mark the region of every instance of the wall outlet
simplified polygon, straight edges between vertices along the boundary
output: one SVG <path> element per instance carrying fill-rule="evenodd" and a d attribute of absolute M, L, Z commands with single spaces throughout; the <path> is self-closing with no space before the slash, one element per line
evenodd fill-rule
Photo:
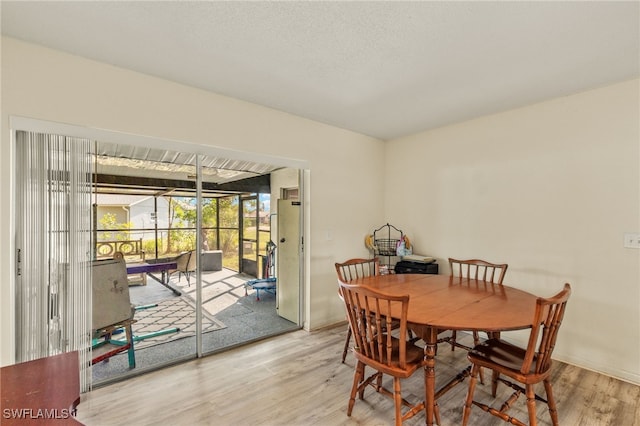
<path fill-rule="evenodd" d="M 640 249 L 640 233 L 625 233 L 624 236 L 624 247 L 627 248 L 633 248 Z"/>

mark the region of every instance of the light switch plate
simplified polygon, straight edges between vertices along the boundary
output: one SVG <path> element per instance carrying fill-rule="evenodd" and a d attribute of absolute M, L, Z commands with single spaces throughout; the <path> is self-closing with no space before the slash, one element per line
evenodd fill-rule
<path fill-rule="evenodd" d="M 624 236 L 624 247 L 627 248 L 633 248 L 640 249 L 640 233 L 625 233 Z"/>

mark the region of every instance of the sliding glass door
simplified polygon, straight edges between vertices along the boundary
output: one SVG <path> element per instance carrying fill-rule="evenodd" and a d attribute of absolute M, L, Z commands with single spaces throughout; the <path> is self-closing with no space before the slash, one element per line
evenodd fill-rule
<path fill-rule="evenodd" d="M 21 361 L 77 349 L 83 353 L 83 390 L 163 366 L 298 328 L 300 324 L 278 317 L 276 309 L 276 247 L 271 232 L 271 166 L 160 149 L 61 136 L 16 131 L 16 303 L 16 360 Z M 112 323 L 103 322 L 115 315 L 125 315 Z"/>
<path fill-rule="evenodd" d="M 124 258 L 127 274 L 129 302 L 133 307 L 133 340 L 135 364 L 125 352 L 93 364 L 93 376 L 96 383 L 103 384 L 196 356 L 198 334 L 196 302 L 197 278 L 197 204 L 195 196 L 196 158 L 177 152 L 162 150 L 146 150 L 143 157 L 133 147 L 102 143 L 97 146 L 94 180 L 94 197 L 96 256 L 97 261 L 112 258 L 119 253 Z M 115 334 L 95 336 L 94 350 L 102 349 L 106 339 L 109 346 L 126 344 L 126 334 L 117 329 Z M 107 311 L 112 308 L 94 300 L 94 308 Z"/>

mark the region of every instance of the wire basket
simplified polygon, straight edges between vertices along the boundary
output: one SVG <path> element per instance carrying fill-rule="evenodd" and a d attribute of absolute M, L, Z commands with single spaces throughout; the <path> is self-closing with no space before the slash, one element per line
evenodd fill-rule
<path fill-rule="evenodd" d="M 377 249 L 377 254 L 384 256 L 395 256 L 397 247 L 399 240 L 397 239 L 375 239 L 375 245 Z"/>

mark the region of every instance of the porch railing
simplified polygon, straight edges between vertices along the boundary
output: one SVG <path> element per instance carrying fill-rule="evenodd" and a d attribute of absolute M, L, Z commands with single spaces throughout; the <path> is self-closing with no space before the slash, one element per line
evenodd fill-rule
<path fill-rule="evenodd" d="M 98 259 L 103 258 L 112 258 L 116 252 L 121 252 L 126 257 L 136 256 L 141 258 L 141 260 L 145 260 L 145 254 L 142 243 L 142 238 L 134 240 L 100 241 L 96 243 L 96 256 Z"/>

